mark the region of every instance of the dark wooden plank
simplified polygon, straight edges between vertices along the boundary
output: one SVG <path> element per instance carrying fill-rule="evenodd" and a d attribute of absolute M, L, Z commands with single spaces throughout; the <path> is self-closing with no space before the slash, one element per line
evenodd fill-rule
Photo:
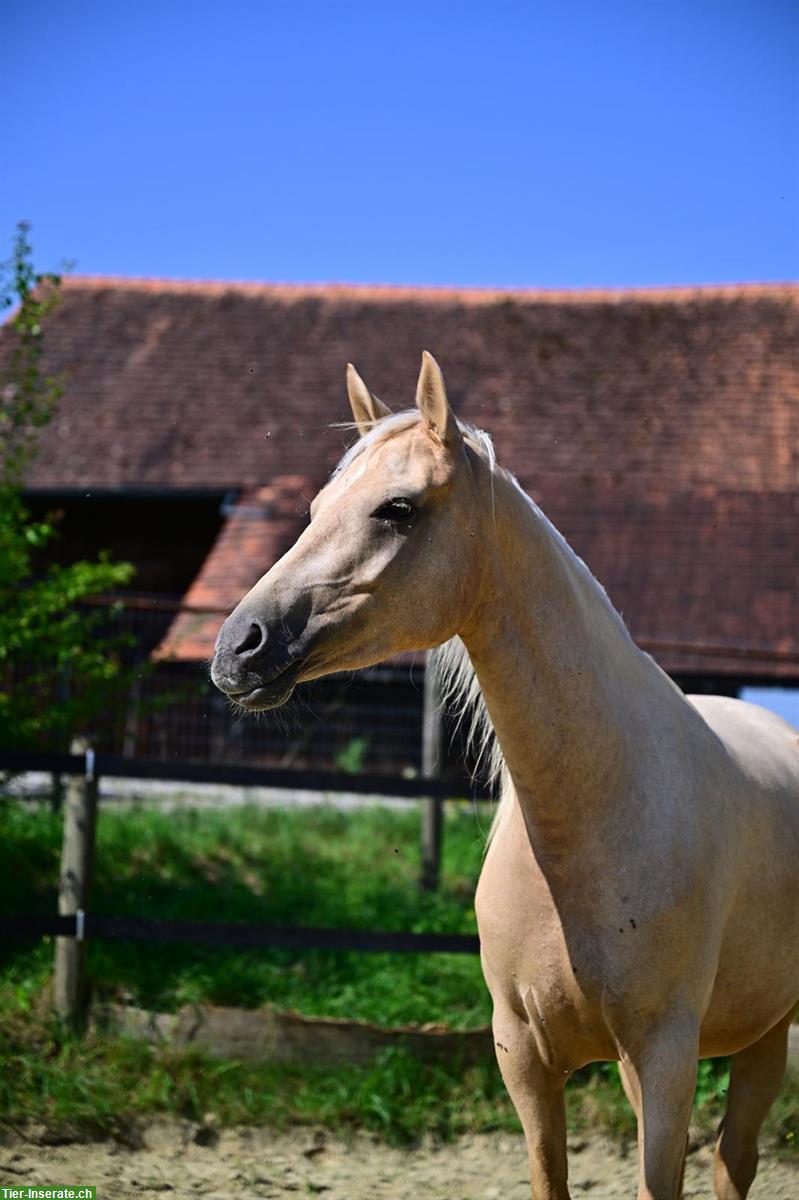
<path fill-rule="evenodd" d="M 132 759 L 97 752 L 94 758 L 94 775 L 193 783 L 206 783 L 250 787 L 257 786 L 329 792 L 404 798 L 458 798 L 489 799 L 489 793 L 486 788 L 467 782 L 366 774 L 350 775 L 339 772 L 255 767 L 237 765 Z M 2 750 L 0 754 L 0 771 L 35 771 L 73 775 L 84 775 L 86 765 L 83 756 Z"/>
<path fill-rule="evenodd" d="M 479 952 L 479 941 L 476 935 L 357 930 L 238 924 L 220 922 L 164 921 L 133 917 L 116 917 L 86 913 L 84 921 L 86 939 L 134 941 L 157 943 L 189 943 L 226 946 L 340 950 L 392 953 L 441 953 L 474 954 Z M 75 937 L 75 917 L 1 915 L 0 920 L 0 940 L 15 939 L 56 934 L 62 937 Z"/>
<path fill-rule="evenodd" d="M 275 947 L 305 949 L 350 950 L 368 952 L 410 953 L 477 953 L 480 945 L 476 936 L 451 934 L 350 930 L 342 929 L 235 924 L 219 922 L 158 921 L 141 918 L 121 918 L 86 914 L 86 936 L 110 940 L 139 940 L 165 942 L 194 942 L 212 945 L 234 945 L 244 947 Z"/>
<path fill-rule="evenodd" d="M 75 916 L 48 915 L 0 914 L 0 942 L 23 940 L 47 936 L 66 937 L 75 937 L 76 921 Z"/>

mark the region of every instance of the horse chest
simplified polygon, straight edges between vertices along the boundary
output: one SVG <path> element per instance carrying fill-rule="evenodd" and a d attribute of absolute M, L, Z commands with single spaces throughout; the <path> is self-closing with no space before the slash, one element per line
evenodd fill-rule
<path fill-rule="evenodd" d="M 565 920 L 543 874 L 515 857 L 494 853 L 492 848 L 479 882 L 476 901 L 484 974 L 495 1005 L 513 1010 L 527 1025 L 536 1042 L 542 1059 L 571 1069 L 594 1058 L 612 1057 L 613 1047 L 603 1016 L 603 996 L 606 985 L 605 955 L 599 928 L 584 915 Z"/>
<path fill-rule="evenodd" d="M 699 918 L 701 896 L 686 878 L 677 883 L 673 874 L 653 863 L 642 877 L 624 865 L 594 860 L 591 871 L 579 860 L 554 871 L 537 861 L 522 830 L 506 827 L 492 844 L 481 875 L 476 901 L 485 978 L 495 1004 L 513 1010 L 534 1035 L 541 1057 L 569 1070 L 595 1059 L 615 1057 L 615 1036 L 631 1014 L 650 1011 L 664 985 L 673 988 L 672 974 L 692 978 L 702 987 L 705 934 L 713 933 Z M 693 930 L 687 946 L 679 931 L 686 928 Z M 663 947 L 669 964 L 664 974 Z M 667 953 L 673 940 L 676 952 Z"/>
<path fill-rule="evenodd" d="M 569 941 L 555 911 L 536 910 L 536 919 L 523 928 L 519 925 L 498 927 L 490 917 L 479 919 L 483 972 L 497 1012 L 509 1012 L 522 1021 L 535 1041 L 540 1059 L 552 1068 L 570 1071 L 590 1061 L 614 1057 L 614 1043 L 603 1012 L 604 974 L 601 957 L 588 937 Z"/>

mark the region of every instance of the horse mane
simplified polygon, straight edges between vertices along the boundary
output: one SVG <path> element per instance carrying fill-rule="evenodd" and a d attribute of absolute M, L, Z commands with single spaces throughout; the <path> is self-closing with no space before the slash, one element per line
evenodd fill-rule
<path fill-rule="evenodd" d="M 438 685 L 442 704 L 454 719 L 455 729 L 464 728 L 466 749 L 472 761 L 471 772 L 473 779 L 478 775 L 484 776 L 490 789 L 499 799 L 486 839 L 487 848 L 512 802 L 513 796 L 512 781 L 473 666 L 466 647 L 460 637 L 455 636 L 430 653 L 427 668 L 433 671 Z"/>
<path fill-rule="evenodd" d="M 490 789 L 499 795 L 500 799 L 486 839 L 487 848 L 513 797 L 512 785 L 503 754 L 486 706 L 477 677 L 466 647 L 460 637 L 456 636 L 429 653 L 427 668 L 434 672 L 442 705 L 453 717 L 455 730 L 464 728 L 466 751 L 472 761 L 471 773 L 473 778 L 479 775 L 486 779 Z M 401 411 L 375 421 L 371 429 L 348 449 L 333 472 L 333 477 L 338 476 L 369 448 L 409 429 L 422 419 L 418 409 Z M 500 473 L 522 491 L 514 476 L 498 466 L 492 439 L 488 433 L 459 420 L 458 426 L 466 444 L 486 463 L 492 475 Z M 358 426 L 347 423 L 347 429 Z"/>

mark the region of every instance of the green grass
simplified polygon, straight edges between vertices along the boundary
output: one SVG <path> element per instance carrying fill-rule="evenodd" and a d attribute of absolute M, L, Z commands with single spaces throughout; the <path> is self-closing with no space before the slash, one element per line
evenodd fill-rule
<path fill-rule="evenodd" d="M 345 814 L 329 808 L 293 812 L 245 808 L 226 812 L 103 810 L 99 823 L 93 911 L 110 914 L 396 930 L 474 932 L 473 895 L 482 855 L 483 835 L 471 807 L 450 805 L 447 812 L 443 887 L 437 895 L 419 892 L 419 819 L 416 813 L 372 808 Z M 0 1031 L 6 1067 L 0 1074 L 0 1114 L 13 1121 L 35 1120 L 84 1132 L 125 1131 L 135 1120 L 158 1114 L 199 1119 L 210 1112 L 222 1123 L 309 1123 L 370 1129 L 400 1143 L 430 1131 L 444 1138 L 466 1130 L 518 1127 L 495 1065 L 423 1065 L 399 1049 L 384 1052 L 371 1067 L 316 1068 L 217 1062 L 192 1053 L 148 1046 L 132 1039 L 94 1034 L 82 1039 L 66 1034 L 48 1012 L 52 943 L 36 943 L 13 950 L 0 977 Z M 329 953 L 98 943 L 88 946 L 94 997 L 123 998 L 147 1007 L 169 1011 L 190 1000 L 252 1007 L 267 1004 L 308 1014 L 367 1019 L 383 1024 L 441 1021 L 462 1029 L 488 1023 L 491 1009 L 476 956 Z M 6 844 L 8 869 L 0 880 L 0 910 L 54 912 L 61 823 L 46 810 L 8 806 L 0 812 L 0 834 Z"/>
<path fill-rule="evenodd" d="M 160 1115 L 201 1121 L 211 1115 L 219 1125 L 264 1124 L 279 1127 L 295 1124 L 323 1125 L 340 1132 L 357 1128 L 372 1130 L 394 1143 L 409 1143 L 427 1133 L 446 1139 L 464 1131 L 518 1127 L 495 1066 L 489 1063 L 477 1066 L 423 1064 L 399 1049 L 387 1049 L 369 1067 L 300 1067 L 212 1060 L 198 1053 L 151 1046 L 127 1037 L 65 1036 L 53 1021 L 31 1014 L 14 1029 L 7 1012 L 0 1013 L 0 1030 L 5 1068 L 0 1072 L 0 1119 L 16 1124 L 37 1120 L 51 1129 L 79 1135 L 115 1134 L 124 1137 L 141 1121 Z"/>
<path fill-rule="evenodd" d="M 421 894 L 417 888 L 419 823 L 416 813 L 369 809 L 347 814 L 327 808 L 298 812 L 244 808 L 226 812 L 103 810 L 99 821 L 93 912 L 117 915 L 415 931 L 474 932 L 473 893 L 482 853 L 482 836 L 472 809 L 452 806 L 447 822 L 444 886 L 438 894 Z M 362 954 L 351 952 L 223 949 L 189 945 L 99 942 L 89 945 L 89 968 L 96 998 L 122 996 L 142 1006 L 170 1011 L 189 1001 L 255 1007 L 268 1003 L 303 1013 L 370 1020 L 383 1024 L 443 1021 L 459 1029 L 488 1022 L 490 1009 L 478 962 L 475 956 Z M 13 805 L 0 811 L 0 834 L 11 858 L 0 881 L 0 911 L 55 912 L 61 823 L 47 811 L 26 811 Z M 43 981 L 51 967 L 52 947 L 42 943 L 13 951 L 12 964 L 33 980 Z"/>
<path fill-rule="evenodd" d="M 495 1065 L 421 1064 L 400 1050 L 387 1051 L 369 1067 L 316 1068 L 218 1062 L 199 1055 L 96 1033 L 81 1039 L 63 1032 L 49 1010 L 53 946 L 43 941 L 6 948 L 0 973 L 0 1118 L 16 1122 L 35 1120 L 77 1132 L 126 1132 L 139 1120 L 159 1114 L 200 1119 L 211 1112 L 220 1123 L 323 1124 L 338 1130 L 361 1126 L 400 1143 L 430 1132 L 444 1139 L 460 1132 L 519 1127 Z M 379 809 L 342 813 L 332 809 L 285 811 L 244 808 L 221 812 L 104 809 L 99 822 L 94 911 L 108 914 L 423 931 L 474 932 L 473 895 L 482 855 L 482 832 L 470 806 L 449 805 L 446 820 L 444 884 L 436 896 L 418 892 L 418 814 Z M 396 955 L 227 949 L 109 942 L 89 944 L 89 965 L 95 999 L 122 999 L 163 1012 L 190 1001 L 254 1007 L 266 1004 L 314 1015 L 365 1019 L 388 1025 L 442 1021 L 458 1029 L 488 1022 L 489 1002 L 476 956 Z M 0 912 L 55 912 L 61 821 L 47 810 L 0 803 L 0 830 L 5 860 L 0 882 Z M 628 1139 L 635 1131 L 614 1067 L 603 1065 L 584 1071 L 570 1086 L 570 1118 L 573 1129 L 599 1128 Z M 701 1064 L 697 1100 L 698 1120 L 708 1130 L 719 1118 L 727 1085 L 724 1064 Z M 794 1087 L 775 1108 L 767 1137 L 786 1148 L 797 1145 L 799 1091 Z"/>

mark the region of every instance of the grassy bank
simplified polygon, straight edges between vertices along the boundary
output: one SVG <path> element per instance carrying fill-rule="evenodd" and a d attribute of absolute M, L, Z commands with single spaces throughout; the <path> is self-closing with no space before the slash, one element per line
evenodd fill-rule
<path fill-rule="evenodd" d="M 495 1065 L 424 1064 L 398 1049 L 385 1050 L 369 1067 L 293 1067 L 212 1060 L 196 1053 L 153 1046 L 127 1038 L 65 1036 L 40 1000 L 29 1010 L 4 1003 L 0 1015 L 0 1122 L 42 1124 L 53 1133 L 75 1137 L 111 1135 L 134 1141 L 140 1124 L 159 1116 L 176 1117 L 213 1125 L 323 1126 L 341 1134 L 350 1129 L 366 1129 L 395 1144 L 408 1144 L 430 1135 L 445 1141 L 463 1133 L 520 1128 Z M 581 1071 L 567 1086 L 571 1133 L 603 1132 L 623 1141 L 635 1140 L 635 1124 L 619 1085 L 615 1067 L 607 1064 Z M 721 1064 L 703 1063 L 701 1067 L 693 1127 L 700 1137 L 711 1138 L 723 1110 L 727 1077 Z M 762 1143 L 794 1156 L 799 1128 L 799 1087 L 787 1087 L 771 1112 Z"/>
<path fill-rule="evenodd" d="M 161 1114 L 231 1123 L 314 1123 L 336 1128 L 365 1127 L 400 1142 L 431 1132 L 443 1138 L 467 1131 L 517 1127 L 495 1066 L 423 1065 L 397 1050 L 387 1051 L 370 1067 L 325 1069 L 211 1061 L 198 1055 L 97 1034 L 80 1039 L 64 1034 L 49 1012 L 53 944 L 40 942 L 4 948 L 0 977 L 0 1119 L 92 1132 L 124 1131 L 138 1120 Z M 474 932 L 473 894 L 482 856 L 482 832 L 470 807 L 452 805 L 447 812 L 443 887 L 435 896 L 417 891 L 419 819 L 415 813 L 373 809 L 344 814 L 328 808 L 296 812 L 238 809 L 225 812 L 104 809 L 99 824 L 94 911 L 108 914 L 423 931 Z M 481 1025 L 489 1020 L 489 1003 L 476 958 L 447 955 L 381 955 L 98 943 L 89 945 L 89 966 L 95 998 L 125 1000 L 163 1012 L 190 1001 L 254 1007 L 265 1003 L 311 1015 L 361 1018 L 386 1025 L 440 1020 L 460 1029 Z M 0 882 L 0 912 L 55 912 L 61 822 L 48 811 L 9 803 L 0 805 L 0 832 L 7 861 Z M 572 1127 L 598 1127 L 630 1137 L 633 1123 L 613 1068 L 604 1065 L 585 1072 L 569 1086 Z M 719 1117 L 727 1081 L 722 1064 L 701 1065 L 697 1118 L 708 1129 Z M 770 1124 L 769 1139 L 787 1147 L 797 1142 L 799 1096 L 795 1089 L 783 1098 Z"/>

